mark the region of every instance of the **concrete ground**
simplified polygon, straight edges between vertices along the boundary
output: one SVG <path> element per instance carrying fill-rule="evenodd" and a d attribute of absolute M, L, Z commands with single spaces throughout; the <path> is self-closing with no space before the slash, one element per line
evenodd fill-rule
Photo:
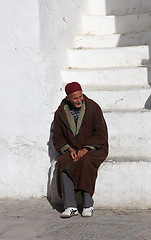
<path fill-rule="evenodd" d="M 151 210 L 115 210 L 95 209 L 94 216 L 89 218 L 84 218 L 80 215 L 73 217 L 69 219 L 61 219 L 59 210 L 53 209 L 47 200 L 47 198 L 42 198 L 38 199 L 34 198 L 35 199 L 28 199 L 18 200 L 6 199 L 0 200 L 0 240 L 36 240 L 40 239 L 45 240 L 65 240 L 69 239 L 78 240 L 91 240 L 89 239 L 98 240 L 108 240 L 112 239 L 117 240 L 151 240 Z"/>

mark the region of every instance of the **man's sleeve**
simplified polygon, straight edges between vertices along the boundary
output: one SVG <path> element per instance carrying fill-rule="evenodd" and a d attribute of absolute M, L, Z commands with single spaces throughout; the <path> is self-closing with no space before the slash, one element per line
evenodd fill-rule
<path fill-rule="evenodd" d="M 62 123 L 57 113 L 56 112 L 54 118 L 53 133 L 53 143 L 56 150 L 62 154 L 64 154 L 70 147 L 70 146 L 64 136 L 63 130 Z"/>
<path fill-rule="evenodd" d="M 94 104 L 93 113 L 93 133 L 91 138 L 87 139 L 87 140 L 84 144 L 84 146 L 92 146 L 96 149 L 98 149 L 102 147 L 108 140 L 108 136 L 107 127 L 103 114 L 102 110 L 101 109 L 98 104 Z"/>
<path fill-rule="evenodd" d="M 69 150 L 67 149 L 71 148 L 69 144 L 65 144 L 65 145 L 61 147 L 59 151 L 62 153 L 60 154 L 64 154 Z"/>
<path fill-rule="evenodd" d="M 89 151 L 93 151 L 97 149 L 93 146 L 91 145 L 90 145 L 83 145 L 85 146 L 83 147 Z"/>

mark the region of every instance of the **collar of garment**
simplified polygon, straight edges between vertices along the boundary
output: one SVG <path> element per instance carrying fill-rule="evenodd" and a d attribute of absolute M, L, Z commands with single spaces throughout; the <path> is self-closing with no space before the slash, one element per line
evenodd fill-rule
<path fill-rule="evenodd" d="M 79 132 L 82 122 L 85 112 L 86 106 L 85 107 L 85 103 L 84 101 L 80 109 L 80 113 L 78 118 L 77 125 L 76 124 L 72 115 L 71 112 L 70 108 L 68 104 L 65 104 L 64 109 L 65 112 L 70 126 L 71 131 L 72 131 L 74 136 L 76 136 Z"/>

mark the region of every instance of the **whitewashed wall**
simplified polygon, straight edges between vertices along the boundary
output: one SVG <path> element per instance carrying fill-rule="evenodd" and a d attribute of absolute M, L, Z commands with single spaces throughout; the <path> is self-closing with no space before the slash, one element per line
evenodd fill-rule
<path fill-rule="evenodd" d="M 60 71 L 65 64 L 66 54 L 66 49 L 72 45 L 77 26 L 82 8 L 79 0 L 21 0 L 0 0 L 0 79 L 1 83 L 0 92 L 0 107 L 1 111 L 0 124 L 0 198 L 9 197 L 27 197 L 42 196 L 47 194 L 47 190 L 48 172 L 50 164 L 47 148 L 47 142 L 49 138 L 49 130 L 54 111 L 60 102 L 61 96 L 61 82 Z"/>

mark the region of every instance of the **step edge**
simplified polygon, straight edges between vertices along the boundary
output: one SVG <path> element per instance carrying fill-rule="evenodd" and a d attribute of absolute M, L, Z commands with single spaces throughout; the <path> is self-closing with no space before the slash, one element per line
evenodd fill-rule
<path fill-rule="evenodd" d="M 120 17 L 133 16 L 137 16 L 135 17 L 142 15 L 146 16 L 144 15 L 151 15 L 150 13 L 151 11 L 150 9 L 150 12 L 144 13 L 135 13 L 127 14 L 123 14 L 113 15 L 115 14 L 107 15 L 100 15 L 96 14 L 98 15 L 90 14 L 84 14 L 83 13 L 82 18 L 87 17 L 103 17 L 101 18 L 108 17 L 108 18 L 115 17 Z"/>
<path fill-rule="evenodd" d="M 135 163 L 142 162 L 150 162 L 151 164 L 151 157 L 139 156 L 134 157 L 128 156 L 111 156 L 109 155 L 104 162 L 105 163 L 112 163 L 110 164 L 117 163 L 128 163 L 126 162 L 130 163 L 133 162 L 131 163 L 137 162 Z"/>

